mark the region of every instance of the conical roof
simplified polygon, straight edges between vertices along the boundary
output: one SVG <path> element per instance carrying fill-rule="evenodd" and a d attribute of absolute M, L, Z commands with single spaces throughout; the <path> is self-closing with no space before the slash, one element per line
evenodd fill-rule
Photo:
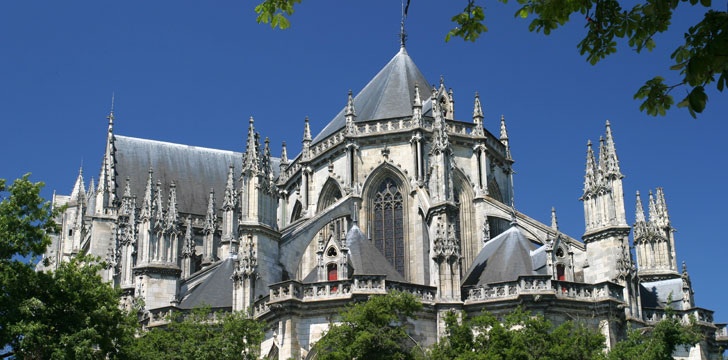
<path fill-rule="evenodd" d="M 527 239 L 516 226 L 512 227 L 486 243 L 477 256 L 463 278 L 462 286 L 484 285 L 501 282 L 518 280 L 518 276 L 538 274 L 535 268 L 540 268 L 539 264 L 535 266 L 532 257 L 538 247 Z"/>
<path fill-rule="evenodd" d="M 412 106 L 415 85 L 418 85 L 420 93 L 422 99 L 428 99 L 431 95 L 431 87 L 407 53 L 403 46 L 400 50 L 354 98 L 354 105 L 357 117 L 355 118 L 356 122 L 371 120 L 393 118 L 412 115 Z M 324 129 L 317 135 L 313 141 L 315 143 L 325 138 L 340 129 L 345 127 L 345 106 Z"/>

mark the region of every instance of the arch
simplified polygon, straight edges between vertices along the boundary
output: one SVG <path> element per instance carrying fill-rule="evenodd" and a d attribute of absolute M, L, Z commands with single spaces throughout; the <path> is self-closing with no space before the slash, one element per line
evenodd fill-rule
<path fill-rule="evenodd" d="M 291 219 L 291 223 L 295 222 L 296 221 L 302 217 L 302 205 L 300 201 L 296 199 L 296 202 L 293 208 L 290 219 Z"/>
<path fill-rule="evenodd" d="M 406 214 L 406 200 L 407 194 L 404 190 L 404 183 L 389 171 L 382 171 L 377 182 L 371 182 L 366 190 L 367 215 L 369 232 L 375 246 L 402 276 L 406 274 L 407 250 L 405 237 L 408 232 Z"/>
<path fill-rule="evenodd" d="M 317 213 L 325 209 L 333 204 L 337 201 L 342 198 L 343 193 L 339 184 L 332 178 L 330 176 L 324 184 L 320 193 L 317 205 Z"/>
<path fill-rule="evenodd" d="M 492 198 L 500 202 L 506 204 L 503 200 L 503 195 L 497 182 L 495 178 L 492 178 L 488 183 L 488 195 Z"/>
<path fill-rule="evenodd" d="M 475 210 L 473 204 L 474 193 L 470 184 L 465 176 L 460 169 L 455 168 L 453 179 L 453 193 L 454 199 L 458 206 L 459 210 L 458 216 L 455 220 L 455 227 L 456 237 L 460 240 L 463 258 L 462 269 L 468 269 L 473 260 L 480 250 L 480 239 L 476 236 L 477 232 L 475 229 Z"/>

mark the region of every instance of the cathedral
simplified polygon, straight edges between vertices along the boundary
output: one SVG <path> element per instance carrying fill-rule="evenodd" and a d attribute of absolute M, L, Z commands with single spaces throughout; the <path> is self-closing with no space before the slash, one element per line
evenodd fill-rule
<path fill-rule="evenodd" d="M 393 290 L 411 293 L 425 305 L 417 319 L 406 324 L 413 346 L 430 347 L 444 334 L 444 314 L 454 310 L 472 317 L 486 311 L 501 315 L 522 307 L 558 323 L 573 319 L 601 332 L 609 346 L 624 338 L 628 329 L 648 327 L 665 318 L 668 305 L 686 324 L 693 317 L 706 336 L 698 345 L 676 351 L 676 359 L 717 359 L 720 347 L 728 346 L 727 325 L 714 323 L 712 311 L 696 306 L 686 265 L 677 265 L 675 234 L 662 188 L 636 197 L 636 216 L 631 226 L 626 218 L 623 179 L 613 131 L 608 121 L 598 144 L 587 143 L 583 196 L 585 230 L 579 239 L 559 231 L 555 213 L 546 225 L 514 209 L 513 166 L 505 117 L 494 133 L 485 128 L 483 111 L 477 92 L 472 106 L 463 106 L 456 118 L 454 95 L 441 78 L 437 86 L 427 81 L 403 46 L 357 95 L 349 92 L 344 108 L 317 134 L 311 133 L 308 117 L 302 125 L 302 152 L 289 158 L 284 142 L 277 158 L 268 139 L 257 132 L 251 116 L 243 152 L 198 147 L 120 135 L 115 132 L 113 109 L 108 118 L 108 130 L 98 182 L 85 183 L 81 170 L 69 195 L 53 195 L 53 207 L 67 206 L 57 220 L 63 226 L 44 255 L 48 269 L 79 254 L 92 254 L 107 261 L 102 277 L 123 291 L 122 306 L 138 309 L 145 327 L 164 326 L 166 314 L 206 305 L 221 311 L 244 311 L 267 324 L 260 357 L 271 359 L 315 359 L 315 345 L 344 305 Z"/>

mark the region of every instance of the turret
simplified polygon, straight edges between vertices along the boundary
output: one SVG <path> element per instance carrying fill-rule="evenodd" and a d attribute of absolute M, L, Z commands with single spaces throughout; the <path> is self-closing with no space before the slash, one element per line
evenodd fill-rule
<path fill-rule="evenodd" d="M 634 245 L 637 251 L 638 275 L 642 281 L 654 281 L 679 277 L 676 260 L 674 237 L 674 230 L 671 226 L 667 217 L 667 209 L 662 188 L 658 188 L 656 199 L 650 189 L 648 201 L 649 221 L 645 218 L 638 192 L 636 215 L 634 227 Z"/>

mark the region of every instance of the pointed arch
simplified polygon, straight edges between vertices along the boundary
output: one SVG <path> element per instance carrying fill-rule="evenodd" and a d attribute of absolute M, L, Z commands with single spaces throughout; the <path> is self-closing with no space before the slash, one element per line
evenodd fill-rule
<path fill-rule="evenodd" d="M 335 203 L 338 200 L 342 198 L 343 193 L 341 187 L 335 179 L 329 177 L 324 184 L 321 190 L 318 201 L 317 205 L 317 209 L 316 214 L 323 210 Z"/>
<path fill-rule="evenodd" d="M 475 229 L 475 209 L 473 205 L 474 192 L 470 183 L 460 169 L 455 168 L 453 179 L 453 191 L 454 199 L 458 206 L 459 210 L 458 216 L 455 220 L 455 227 L 456 237 L 460 240 L 463 258 L 462 269 L 468 269 L 473 260 L 480 250 L 480 239 L 476 236 L 477 232 Z"/>
<path fill-rule="evenodd" d="M 506 203 L 503 200 L 503 195 L 497 182 L 495 178 L 492 178 L 488 183 L 488 195 L 492 198 L 502 203 Z"/>
<path fill-rule="evenodd" d="M 298 199 L 296 202 L 294 206 L 290 217 L 291 221 L 290 222 L 292 223 L 296 221 L 301 218 L 302 214 L 302 208 L 303 208 L 301 203 Z"/>
<path fill-rule="evenodd" d="M 371 173 L 365 182 L 364 191 L 364 209 L 367 221 L 367 230 L 374 244 L 397 271 L 405 277 L 408 272 L 408 229 L 407 205 L 408 191 L 406 177 L 397 169 L 388 163 L 384 163 Z"/>

